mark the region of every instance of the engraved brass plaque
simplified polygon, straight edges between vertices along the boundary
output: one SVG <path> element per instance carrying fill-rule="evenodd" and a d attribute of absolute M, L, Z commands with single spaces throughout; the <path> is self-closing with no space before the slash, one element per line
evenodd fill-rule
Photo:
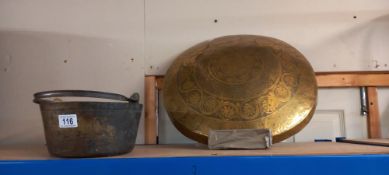
<path fill-rule="evenodd" d="M 163 94 L 164 104 L 171 120 L 177 129 L 186 136 L 201 143 L 207 143 L 209 130 L 269 128 L 273 134 L 273 142 L 278 142 L 291 136 L 298 132 L 310 121 L 316 106 L 317 86 L 314 72 L 309 63 L 300 52 L 288 44 L 275 38 L 251 35 L 232 35 L 218 38 L 201 43 L 187 50 L 179 56 L 170 67 L 165 76 Z"/>

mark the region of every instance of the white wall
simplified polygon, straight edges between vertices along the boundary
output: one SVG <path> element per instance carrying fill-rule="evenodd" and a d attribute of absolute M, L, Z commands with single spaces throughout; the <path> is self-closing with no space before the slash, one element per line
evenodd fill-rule
<path fill-rule="evenodd" d="M 126 95 L 130 95 L 134 92 L 139 92 L 143 103 L 144 51 L 143 52 L 144 39 L 144 2 L 140 0 L 117 0 L 113 1 L 81 0 L 0 0 L 0 80 L 1 84 L 0 93 L 0 144 L 44 144 L 43 128 L 38 105 L 31 102 L 33 93 L 45 90 L 68 89 L 78 89 L 97 90 L 120 93 Z M 138 144 L 143 142 L 143 129 L 139 128 Z"/>
<path fill-rule="evenodd" d="M 164 74 L 168 67 L 177 55 L 196 43 L 219 36 L 234 34 L 254 34 L 272 36 L 290 43 L 302 52 L 312 64 L 316 71 L 373 70 L 389 70 L 389 0 L 284 0 L 280 1 L 264 0 L 215 0 L 211 1 L 199 0 L 108 0 L 0 0 L 0 144 L 40 144 L 44 142 L 42 125 L 38 106 L 32 103 L 32 94 L 38 91 L 56 89 L 84 89 L 108 91 L 129 95 L 133 92 L 139 92 L 143 100 L 144 74 Z M 387 100 L 381 97 L 380 102 L 384 126 L 389 126 L 388 119 L 384 118 L 389 114 Z M 331 106 L 332 101 L 323 99 L 319 107 Z M 143 128 L 139 128 L 138 143 L 143 143 Z M 357 109 L 355 101 L 343 104 L 353 109 Z M 361 122 L 346 121 L 346 123 L 360 128 Z M 387 89 L 379 89 L 384 98 L 389 97 Z M 356 90 L 342 92 L 348 97 L 352 94 L 358 95 Z M 389 136 L 389 127 L 383 127 L 384 136 Z M 329 90 L 318 94 L 329 94 Z M 352 136 L 362 135 L 356 133 Z"/>
<path fill-rule="evenodd" d="M 302 52 L 311 63 L 316 71 L 366 70 L 389 70 L 389 51 L 387 47 L 389 43 L 389 1 L 385 0 L 285 0 L 278 1 L 270 0 L 215 0 L 211 1 L 201 0 L 184 1 L 180 0 L 164 0 L 162 1 L 146 1 L 146 36 L 145 57 L 147 74 L 163 74 L 177 55 L 196 43 L 223 35 L 240 34 L 254 34 L 271 36 L 286 41 Z M 213 22 L 216 18 L 217 23 Z"/>

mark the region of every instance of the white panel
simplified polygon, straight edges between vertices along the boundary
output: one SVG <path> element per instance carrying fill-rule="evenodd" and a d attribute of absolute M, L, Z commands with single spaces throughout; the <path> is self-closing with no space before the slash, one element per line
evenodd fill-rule
<path fill-rule="evenodd" d="M 127 41 L 132 40 L 133 45 L 139 49 L 143 47 L 142 43 L 135 45 L 135 42 L 143 42 L 144 28 L 144 4 L 143 0 L 134 0 L 130 1 L 126 0 L 65 0 L 67 1 L 59 0 L 0 0 L 0 29 L 5 30 L 32 31 L 43 32 L 50 32 L 62 34 L 68 34 L 101 38 L 107 38 Z"/>
<path fill-rule="evenodd" d="M 344 111 L 344 119 L 346 134 L 345 136 L 349 138 L 367 138 L 366 116 L 361 116 L 360 111 L 360 105 L 359 88 L 345 88 L 339 89 L 333 88 L 335 89 L 320 89 L 318 95 L 318 100 L 317 111 L 325 111 L 340 110 Z"/>
<path fill-rule="evenodd" d="M 128 96 L 135 92 L 139 92 L 143 103 L 144 78 L 143 59 L 144 4 L 142 0 L 129 1 L 125 0 L 100 1 L 92 0 L 69 0 L 64 1 L 53 0 L 1 0 L 0 5 L 0 80 L 1 84 L 0 93 L 0 144 L 44 144 L 43 128 L 38 106 L 31 101 L 33 93 L 45 90 L 68 89 L 79 89 L 96 90 L 120 93 Z M 141 122 L 137 142 L 143 143 L 143 122 Z"/>
<path fill-rule="evenodd" d="M 188 1 L 174 0 L 154 1 L 146 0 L 146 43 L 145 47 L 146 53 L 146 74 L 164 74 L 175 57 L 189 47 L 206 40 L 225 35 L 240 34 L 255 34 L 275 37 L 290 43 L 303 53 L 312 64 L 315 71 L 364 70 L 389 70 L 387 57 L 389 49 L 385 46 L 389 45 L 389 1 L 385 0 L 303 0 L 283 1 L 261 0 L 215 0 L 211 1 L 197 0 Z"/>
<path fill-rule="evenodd" d="M 315 113 L 314 117 L 312 118 L 310 122 L 304 129 L 294 136 L 294 141 L 297 142 L 312 142 L 316 139 L 330 139 L 335 142 L 336 137 L 343 137 L 346 135 L 345 132 L 344 114 L 343 110 L 317 110 Z"/>

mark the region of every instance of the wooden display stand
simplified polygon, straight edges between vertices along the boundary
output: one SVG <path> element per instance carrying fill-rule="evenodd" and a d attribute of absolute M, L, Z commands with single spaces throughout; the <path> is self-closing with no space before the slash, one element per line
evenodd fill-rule
<path fill-rule="evenodd" d="M 378 100 L 377 87 L 389 87 L 389 71 L 369 71 L 367 72 L 320 72 L 316 73 L 316 77 L 319 88 L 340 88 L 363 87 L 367 87 L 368 104 L 368 120 L 367 124 L 368 130 L 368 138 L 380 138 L 381 136 L 380 122 L 378 106 Z M 157 108 L 158 104 L 156 97 L 163 86 L 163 76 L 145 76 L 145 144 L 157 144 Z"/>

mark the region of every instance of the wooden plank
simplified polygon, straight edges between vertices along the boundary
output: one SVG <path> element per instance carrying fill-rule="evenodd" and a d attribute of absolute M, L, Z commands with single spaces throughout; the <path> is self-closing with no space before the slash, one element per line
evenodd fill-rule
<path fill-rule="evenodd" d="M 338 141 L 341 142 L 346 143 L 359 144 L 369 145 L 382 146 L 389 147 L 389 139 L 342 139 Z"/>
<path fill-rule="evenodd" d="M 326 142 L 302 142 L 300 143 L 280 143 L 273 145 L 270 149 L 262 150 L 210 150 L 204 145 L 155 145 L 139 146 L 135 147 L 134 152 L 129 156 L 134 157 L 182 157 L 217 156 L 285 156 L 308 155 L 331 155 L 374 154 L 389 154 L 389 147 L 384 147 L 364 145 L 350 144 L 346 143 Z"/>
<path fill-rule="evenodd" d="M 156 99 L 156 87 L 155 89 L 156 83 L 156 77 L 154 76 L 146 76 L 145 79 L 145 130 L 145 144 L 156 144 L 157 142 L 157 128 Z"/>
<path fill-rule="evenodd" d="M 375 87 L 367 87 L 368 108 L 367 124 L 368 126 L 368 137 L 371 138 L 381 138 L 380 119 L 379 113 L 378 102 L 377 88 Z"/>
<path fill-rule="evenodd" d="M 318 85 L 318 87 L 350 87 L 371 86 L 389 86 L 389 72 L 385 71 L 386 72 L 322 72 L 316 73 L 316 77 Z"/>
<path fill-rule="evenodd" d="M 273 145 L 272 149 L 262 150 L 210 150 L 204 145 L 193 144 L 187 145 L 136 145 L 132 152 L 118 156 L 104 157 L 105 158 L 134 158 L 157 157 L 186 157 L 213 156 L 211 157 L 220 156 L 285 156 L 308 155 L 340 155 L 383 154 L 389 154 L 389 147 L 384 147 L 363 145 L 343 143 L 327 142 L 313 143 L 315 142 L 306 142 L 304 143 L 280 143 Z M 0 146 L 0 160 L 38 160 L 61 159 L 56 157 L 50 156 L 45 145 L 36 145 L 32 146 L 30 145 L 8 146 L 2 145 L 4 146 Z"/>
<path fill-rule="evenodd" d="M 157 76 L 156 79 L 156 87 L 158 90 L 162 90 L 163 88 L 164 80 L 164 76 Z"/>
<path fill-rule="evenodd" d="M 368 71 L 366 72 L 316 72 L 316 76 L 318 87 L 322 88 L 329 87 L 350 87 L 373 86 L 389 86 L 389 71 Z M 160 91 L 163 87 L 163 76 L 156 76 L 157 85 L 156 86 Z"/>

